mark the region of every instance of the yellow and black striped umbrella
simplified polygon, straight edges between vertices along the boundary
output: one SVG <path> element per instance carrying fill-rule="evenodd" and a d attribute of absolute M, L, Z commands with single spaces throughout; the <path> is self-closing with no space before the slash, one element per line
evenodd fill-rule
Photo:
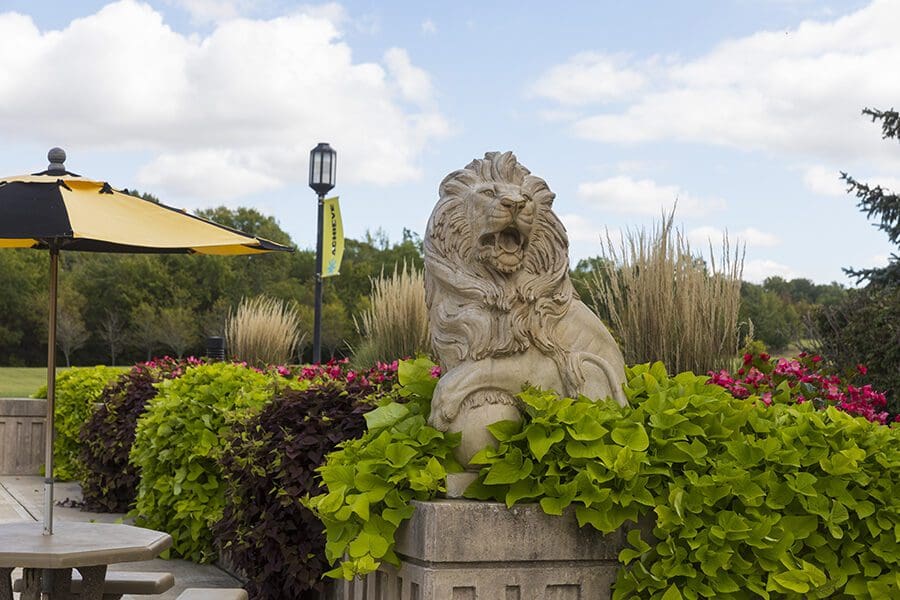
<path fill-rule="evenodd" d="M 48 155 L 50 164 L 46 172 L 0 179 L 0 248 L 30 248 L 50 250 L 50 302 L 48 336 L 48 391 L 45 445 L 45 487 L 44 532 L 52 535 L 53 483 L 53 454 L 52 449 L 54 424 L 57 285 L 59 251 L 78 251 L 124 253 L 194 253 L 220 255 L 235 255 L 287 251 L 292 248 L 246 234 L 170 207 L 114 190 L 107 182 L 91 180 L 66 171 L 64 164 L 65 152 L 55 147 Z"/>
<path fill-rule="evenodd" d="M 268 240 L 257 238 L 170 207 L 114 190 L 108 183 L 86 179 L 67 172 L 55 173 L 48 171 L 38 174 L 0 179 L 0 248 L 57 248 L 61 250 L 124 253 L 191 253 L 233 255 L 292 250 Z"/>

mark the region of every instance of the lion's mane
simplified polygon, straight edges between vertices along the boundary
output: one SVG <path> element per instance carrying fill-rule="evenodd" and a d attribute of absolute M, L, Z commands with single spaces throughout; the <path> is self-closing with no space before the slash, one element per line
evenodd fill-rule
<path fill-rule="evenodd" d="M 492 152 L 447 176 L 440 185 L 440 197 L 428 223 L 424 242 L 426 302 L 429 312 L 433 346 L 443 367 L 449 370 L 461 362 L 513 355 L 534 347 L 553 359 L 564 376 L 567 393 L 574 393 L 583 381 L 580 366 L 569 360 L 567 351 L 554 336 L 555 325 L 567 312 L 573 300 L 574 290 L 569 278 L 568 241 L 564 227 L 551 209 L 555 196 L 543 179 L 532 175 L 511 152 Z M 513 274 L 500 273 L 476 259 L 477 231 L 468 202 L 475 186 L 488 182 L 500 182 L 518 187 L 534 201 L 534 220 L 521 268 Z"/>

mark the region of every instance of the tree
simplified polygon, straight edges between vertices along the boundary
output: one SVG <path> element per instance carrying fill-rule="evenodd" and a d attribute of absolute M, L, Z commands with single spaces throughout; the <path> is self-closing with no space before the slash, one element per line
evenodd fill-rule
<path fill-rule="evenodd" d="M 98 334 L 108 347 L 112 366 L 116 366 L 117 356 L 124 346 L 126 330 L 126 324 L 119 312 L 107 308 L 105 311 L 105 317 L 100 323 Z"/>
<path fill-rule="evenodd" d="M 0 364 L 21 365 L 46 363 L 46 348 L 41 346 L 41 341 L 46 339 L 47 303 L 47 276 L 49 260 L 47 253 L 28 250 L 7 250 L 0 250 Z"/>
<path fill-rule="evenodd" d="M 879 220 L 877 227 L 886 233 L 893 244 L 900 246 L 900 197 L 895 193 L 891 193 L 879 186 L 872 187 L 856 180 L 843 171 L 840 176 L 850 186 L 848 191 L 855 194 L 859 200 L 858 206 L 870 219 L 875 217 Z M 864 269 L 844 269 L 847 274 L 856 278 L 858 282 L 867 282 L 877 285 L 900 285 L 900 256 L 892 254 L 887 267 Z M 862 113 L 871 117 L 873 122 L 881 120 L 883 139 L 893 138 L 900 140 L 900 114 L 892 109 L 887 111 L 865 108 Z"/>
<path fill-rule="evenodd" d="M 739 322 L 744 323 L 753 322 L 753 338 L 762 341 L 769 349 L 777 351 L 782 350 L 795 340 L 799 326 L 799 318 L 797 312 L 787 299 L 772 290 L 767 289 L 769 280 L 762 286 L 747 282 L 742 282 L 741 289 L 741 304 L 739 314 Z"/>
<path fill-rule="evenodd" d="M 153 307 L 146 303 L 142 303 L 133 309 L 131 316 L 132 326 L 132 338 L 136 347 L 145 353 L 148 361 L 152 358 L 153 352 L 158 346 L 157 314 Z"/>
<path fill-rule="evenodd" d="M 198 325 L 194 310 L 182 305 L 164 307 L 158 311 L 156 335 L 159 343 L 173 352 L 178 358 L 182 358 L 186 351 L 197 343 L 198 333 Z"/>
<path fill-rule="evenodd" d="M 868 285 L 858 290 L 854 290 L 842 301 L 824 308 L 817 318 L 818 341 L 826 357 L 834 367 L 845 372 L 864 371 L 859 365 L 866 365 L 865 382 L 888 395 L 888 409 L 895 414 L 900 412 L 900 314 L 900 257 L 894 252 L 886 267 L 866 269 L 845 269 L 845 273 Z M 886 233 L 893 244 L 900 246 L 900 196 L 889 192 L 878 186 L 873 187 L 857 181 L 846 173 L 840 175 L 859 200 L 858 206 L 870 218 L 878 219 L 877 227 Z M 866 108 L 862 113 L 871 117 L 873 122 L 881 121 L 883 138 L 900 139 L 900 116 L 895 110 L 883 111 Z"/>
<path fill-rule="evenodd" d="M 56 339 L 58 348 L 64 355 L 67 367 L 71 367 L 71 354 L 84 346 L 90 335 L 79 312 L 73 307 L 69 306 L 63 306 L 58 310 L 56 333 Z"/>

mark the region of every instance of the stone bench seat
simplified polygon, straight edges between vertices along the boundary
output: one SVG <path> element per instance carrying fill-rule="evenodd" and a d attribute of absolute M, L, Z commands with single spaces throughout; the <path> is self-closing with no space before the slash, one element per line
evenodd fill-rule
<path fill-rule="evenodd" d="M 103 590 L 103 600 L 117 600 L 124 595 L 152 595 L 161 594 L 172 588 L 175 582 L 173 574 L 166 572 L 145 572 L 111 571 L 106 573 Z M 72 594 L 80 594 L 82 585 L 82 577 L 77 571 L 73 571 L 71 588 Z M 13 590 L 21 593 L 23 586 L 23 581 L 20 577 L 14 581 Z"/>
<path fill-rule="evenodd" d="M 178 596 L 177 600 L 248 600 L 248 595 L 245 590 L 238 588 L 188 588 Z"/>

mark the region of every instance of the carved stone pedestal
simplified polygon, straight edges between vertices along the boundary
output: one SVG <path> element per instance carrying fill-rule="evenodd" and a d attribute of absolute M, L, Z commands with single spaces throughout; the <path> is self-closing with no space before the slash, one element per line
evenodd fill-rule
<path fill-rule="evenodd" d="M 342 583 L 337 593 L 340 600 L 607 600 L 618 566 L 617 556 L 626 541 L 624 529 L 606 537 L 589 527 L 579 528 L 573 511 L 567 511 L 563 517 L 548 516 L 536 505 L 525 505 L 507 509 L 504 504 L 456 500 L 441 500 L 415 504 L 415 515 L 398 532 L 396 552 L 403 562 L 400 570 L 386 565 L 365 579 Z"/>

